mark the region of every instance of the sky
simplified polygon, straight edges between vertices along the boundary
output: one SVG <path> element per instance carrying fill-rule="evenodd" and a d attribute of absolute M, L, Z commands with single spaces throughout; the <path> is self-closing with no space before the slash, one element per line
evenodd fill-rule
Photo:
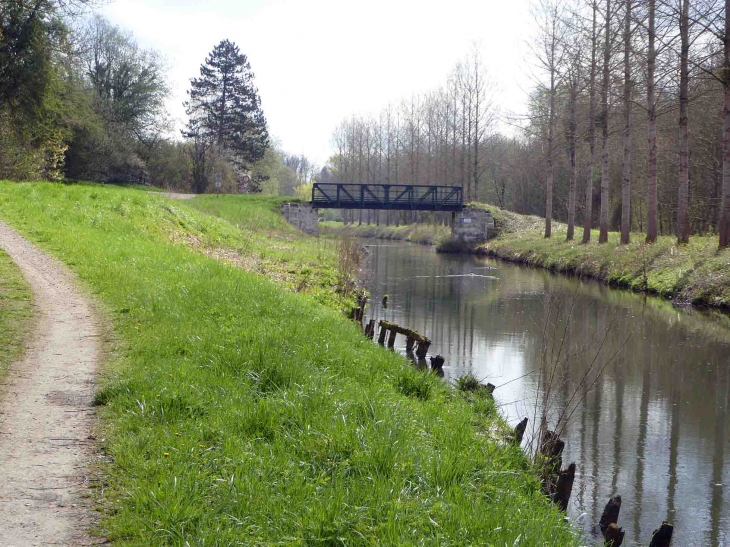
<path fill-rule="evenodd" d="M 191 77 L 199 76 L 199 68 L 214 45 L 225 39 L 236 42 L 251 64 L 271 134 L 288 153 L 303 154 L 322 167 L 332 153 L 331 133 L 342 120 L 353 115 L 374 115 L 388 105 L 441 87 L 456 64 L 477 46 L 495 87 L 495 100 L 504 111 L 523 111 L 530 82 L 529 45 L 530 25 L 529 0 L 204 0 L 114 0 L 99 10 L 114 23 L 133 33 L 141 46 L 158 50 L 167 61 L 172 93 L 167 107 L 181 128 L 185 120 L 183 105 Z"/>

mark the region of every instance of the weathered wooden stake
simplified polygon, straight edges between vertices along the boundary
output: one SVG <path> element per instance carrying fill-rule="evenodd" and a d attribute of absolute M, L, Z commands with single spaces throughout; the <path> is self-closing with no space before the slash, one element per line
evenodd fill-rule
<path fill-rule="evenodd" d="M 366 328 L 366 335 L 371 341 L 374 337 L 375 331 L 375 323 L 376 325 L 375 319 L 371 319 L 368 324 Z"/>
<path fill-rule="evenodd" d="M 380 328 L 378 342 L 378 344 L 383 345 L 385 344 L 385 338 L 388 331 L 388 328 L 381 323 Z"/>
<path fill-rule="evenodd" d="M 445 359 L 440 355 L 435 356 L 430 358 L 431 365 L 431 369 L 434 371 L 442 371 L 445 361 Z"/>
<path fill-rule="evenodd" d="M 620 494 L 611 498 L 608 502 L 605 507 L 599 523 L 600 528 L 605 538 L 606 531 L 611 524 L 617 524 L 621 507 L 622 500 Z"/>
<path fill-rule="evenodd" d="M 424 340 L 419 341 L 416 351 L 416 356 L 420 359 L 425 359 L 427 355 L 431 342 L 425 338 Z"/>
<path fill-rule="evenodd" d="M 617 524 L 612 523 L 608 527 L 604 535 L 604 545 L 608 547 L 620 547 L 624 541 L 625 533 L 622 528 L 618 527 Z"/>
<path fill-rule="evenodd" d="M 673 532 L 673 526 L 665 521 L 658 530 L 654 531 L 650 542 L 649 547 L 669 547 L 672 538 Z"/>
<path fill-rule="evenodd" d="M 406 351 L 410 353 L 411 352 L 413 351 L 415 344 L 415 338 L 411 336 L 407 336 L 406 343 Z"/>
<path fill-rule="evenodd" d="M 558 477 L 556 489 L 553 495 L 553 501 L 562 511 L 566 512 L 571 495 L 575 476 L 576 467 L 576 463 L 571 463 L 568 468 L 560 472 Z"/>
<path fill-rule="evenodd" d="M 549 473 L 552 474 L 559 472 L 562 466 L 562 458 L 561 456 L 565 446 L 565 442 L 561 440 L 555 432 L 547 430 L 544 434 L 540 451 L 542 455 L 547 459 L 546 463 Z"/>
<path fill-rule="evenodd" d="M 388 341 L 388 348 L 392 349 L 394 347 L 397 334 L 397 333 L 396 329 L 392 328 L 390 330 L 390 335 Z"/>
<path fill-rule="evenodd" d="M 526 417 L 514 428 L 513 443 L 520 445 L 522 442 L 523 438 L 528 422 L 528 418 Z"/>

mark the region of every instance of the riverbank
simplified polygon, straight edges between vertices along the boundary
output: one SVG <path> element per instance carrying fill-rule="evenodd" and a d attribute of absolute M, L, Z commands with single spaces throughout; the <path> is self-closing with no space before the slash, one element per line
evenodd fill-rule
<path fill-rule="evenodd" d="M 730 250 L 717 251 L 717 236 L 693 236 L 688 245 L 677 246 L 675 236 L 660 236 L 654 245 L 644 244 L 645 234 L 633 232 L 630 245 L 620 245 L 618 232 L 609 232 L 609 242 L 603 245 L 597 244 L 599 232 L 593 229 L 589 245 L 580 244 L 584 230 L 578 226 L 573 242 L 566 242 L 566 224 L 553 222 L 553 236 L 549 239 L 543 238 L 544 219 L 536 216 L 522 215 L 485 204 L 469 203 L 469 207 L 483 207 L 492 213 L 499 236 L 479 245 L 451 241 L 448 227 L 417 224 L 399 227 L 352 226 L 347 228 L 338 223 L 328 223 L 328 230 L 360 237 L 370 237 L 390 239 L 408 239 L 397 236 L 406 231 L 417 235 L 418 242 L 437 245 L 438 252 L 463 253 L 490 256 L 515 263 L 546 269 L 555 272 L 589 278 L 611 286 L 658 295 L 678 303 L 723 308 L 730 308 Z"/>
<path fill-rule="evenodd" d="M 677 245 L 674 236 L 663 236 L 653 245 L 644 244 L 644 234 L 634 232 L 630 245 L 619 245 L 619 233 L 610 233 L 608 244 L 598 245 L 598 231 L 592 232 L 592 242 L 586 245 L 581 244 L 582 229 L 577 229 L 574 242 L 566 242 L 564 228 L 555 231 L 552 238 L 546 240 L 540 232 L 532 231 L 501 234 L 498 238 L 472 248 L 472 252 L 561 273 L 591 278 L 612 286 L 659 295 L 679 303 L 701 305 L 724 308 L 730 306 L 730 250 L 718 251 L 716 236 L 694 236 L 688 245 Z"/>
<path fill-rule="evenodd" d="M 103 517 L 99 533 L 119 544 L 203 543 L 400 545 L 414 543 L 509 544 L 519 543 L 574 545 L 579 543 L 554 506 L 544 497 L 521 449 L 498 442 L 505 428 L 492 399 L 451 389 L 432 375 L 416 370 L 398 355 L 370 343 L 340 311 L 344 303 L 335 293 L 341 279 L 335 243 L 300 235 L 277 214 L 277 200 L 236 196 L 207 197 L 179 203 L 138 190 L 89 185 L 0 183 L 0 217 L 76 271 L 81 281 L 100 300 L 113 324 L 114 345 L 96 397 L 104 457 L 104 487 L 96 492 Z"/>
<path fill-rule="evenodd" d="M 397 226 L 377 225 L 358 225 L 354 224 L 346 225 L 340 222 L 321 222 L 320 226 L 323 234 L 343 235 L 350 237 L 406 241 L 414 243 L 429 245 L 437 245 L 450 237 L 451 232 L 448 226 L 432 224 L 413 224 Z"/>

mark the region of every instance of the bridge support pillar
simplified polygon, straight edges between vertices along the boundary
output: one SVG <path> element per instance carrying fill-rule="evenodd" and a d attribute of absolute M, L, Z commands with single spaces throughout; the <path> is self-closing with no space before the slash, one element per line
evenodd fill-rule
<path fill-rule="evenodd" d="M 452 214 L 452 239 L 468 243 L 476 243 L 485 241 L 496 234 L 494 219 L 489 211 L 480 208 L 466 207 L 461 212 Z"/>
<path fill-rule="evenodd" d="M 287 203 L 282 205 L 282 214 L 287 221 L 294 226 L 302 231 L 311 235 L 319 235 L 318 212 L 308 204 L 298 203 Z"/>

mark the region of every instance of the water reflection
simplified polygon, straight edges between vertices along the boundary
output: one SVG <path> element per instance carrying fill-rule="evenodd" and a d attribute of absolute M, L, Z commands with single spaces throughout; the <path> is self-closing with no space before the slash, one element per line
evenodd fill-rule
<path fill-rule="evenodd" d="M 675 523 L 675 545 L 724 545 L 727 539 L 730 508 L 724 501 L 728 434 L 727 410 L 730 387 L 727 376 L 730 353 L 730 330 L 704 313 L 683 311 L 661 301 L 543 272 L 477 258 L 436 254 L 431 248 L 405 244 L 382 246 L 372 243 L 364 280 L 373 295 L 373 307 L 367 314 L 417 330 L 434 340 L 431 353 L 445 356 L 444 374 L 449 382 L 468 372 L 498 386 L 495 395 L 505 415 L 515 424 L 524 416 L 535 417 L 535 401 L 551 401 L 550 418 L 569 415 L 564 462 L 575 461 L 579 465 L 569 514 L 575 518 L 586 512 L 585 525 L 596 523 L 608 498 L 617 493 L 624 497 L 619 524 L 626 530 L 627 545 L 635 541 L 645 543 L 664 518 Z M 382 305 L 383 296 L 388 295 L 387 310 Z"/>

